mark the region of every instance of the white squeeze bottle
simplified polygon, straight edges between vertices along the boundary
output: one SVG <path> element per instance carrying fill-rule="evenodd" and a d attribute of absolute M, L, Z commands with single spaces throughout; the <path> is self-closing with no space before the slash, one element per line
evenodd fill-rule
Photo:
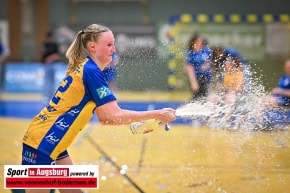
<path fill-rule="evenodd" d="M 145 134 L 151 132 L 155 129 L 162 127 L 167 131 L 171 128 L 170 127 L 168 124 L 164 124 L 159 121 L 155 119 L 150 119 L 145 121 L 135 122 L 131 123 L 130 128 L 133 134 Z"/>

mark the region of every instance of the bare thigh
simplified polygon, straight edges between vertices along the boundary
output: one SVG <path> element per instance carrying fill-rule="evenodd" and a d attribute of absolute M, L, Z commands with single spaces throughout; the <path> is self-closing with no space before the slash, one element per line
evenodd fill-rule
<path fill-rule="evenodd" d="M 58 160 L 56 161 L 56 165 L 73 165 L 73 163 L 70 157 L 69 156 L 60 160 Z M 60 189 L 59 192 L 62 193 L 81 193 L 83 192 L 79 189 Z"/>

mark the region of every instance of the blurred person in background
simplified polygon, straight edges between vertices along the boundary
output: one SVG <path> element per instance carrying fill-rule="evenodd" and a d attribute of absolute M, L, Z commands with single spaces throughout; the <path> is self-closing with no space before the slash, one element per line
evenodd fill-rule
<path fill-rule="evenodd" d="M 198 99 L 207 96 L 208 92 L 209 85 L 211 80 L 211 70 L 210 65 L 211 55 L 212 55 L 211 51 L 207 46 L 207 42 L 201 37 L 196 33 L 194 33 L 190 39 L 188 45 L 186 61 L 186 71 L 189 79 L 190 87 L 190 88 L 193 93 L 193 99 Z"/>
<path fill-rule="evenodd" d="M 103 71 L 105 79 L 107 82 L 109 86 L 112 91 L 116 91 L 116 86 L 117 70 L 117 65 L 119 61 L 119 57 L 117 53 L 115 52 L 114 51 L 112 58 L 112 62 L 110 62 L 110 64 L 106 67 L 105 68 Z"/>
<path fill-rule="evenodd" d="M 214 89 L 212 89 L 209 95 L 209 100 L 213 102 L 220 102 L 223 100 L 228 104 L 234 104 L 238 95 L 243 93 L 244 87 L 244 75 L 242 63 L 239 58 L 231 57 L 232 56 L 228 57 L 227 57 L 223 64 L 221 64 L 218 71 L 222 73 L 223 75 L 223 79 L 216 83 L 216 85 Z M 217 69 L 214 70 L 217 71 Z"/>
<path fill-rule="evenodd" d="M 284 107 L 290 107 L 290 58 L 289 58 L 285 61 L 284 68 L 285 74 L 282 75 L 279 79 L 277 87 L 272 90 L 271 95 L 264 97 L 261 102 L 262 102 L 262 105 L 266 107 L 279 107 L 277 106 Z"/>
<path fill-rule="evenodd" d="M 282 75 L 279 79 L 277 87 L 272 90 L 270 95 L 268 95 L 258 99 L 257 106 L 256 121 L 259 127 L 261 124 L 263 127 L 264 116 L 263 118 L 263 113 L 272 108 L 274 108 L 281 107 L 285 109 L 289 109 L 290 107 L 290 58 L 289 58 L 285 61 L 284 68 L 285 74 Z M 287 116 L 282 118 L 285 119 L 285 122 L 289 122 L 289 117 L 290 116 L 286 115 Z"/>
<path fill-rule="evenodd" d="M 214 90 L 214 85 L 218 82 L 224 81 L 223 80 L 224 76 L 223 71 L 224 73 L 224 65 L 227 59 L 231 57 L 235 59 L 235 61 L 239 61 L 239 65 L 242 67 L 244 76 L 244 85 L 243 92 L 246 93 L 249 91 L 250 87 L 251 75 L 251 71 L 250 66 L 246 59 L 236 50 L 234 48 L 219 46 L 212 48 L 212 64 L 211 62 L 213 73 L 213 80 L 214 78 L 213 84 L 213 88 Z"/>
<path fill-rule="evenodd" d="M 44 83 L 43 94 L 45 102 L 49 102 L 47 101 L 53 96 L 55 89 L 55 64 L 60 61 L 59 45 L 58 44 L 55 40 L 54 35 L 52 31 L 46 32 L 46 36 L 44 41 L 41 46 L 40 53 L 41 51 L 41 61 L 44 65 Z"/>
<path fill-rule="evenodd" d="M 1 36 L 0 39 L 0 91 L 2 90 L 3 80 L 5 71 L 4 64 L 5 66 L 5 62 L 7 58 L 9 55 L 9 50 L 7 46 L 5 46 L 1 39 Z"/>
<path fill-rule="evenodd" d="M 92 24 L 83 30 L 78 32 L 75 39 L 68 49 L 66 53 L 69 63 L 66 75 L 47 106 L 42 109 L 39 114 L 34 117 L 23 139 L 22 160 L 22 165 L 49 165 L 53 164 L 62 165 L 71 165 L 73 163 L 67 151 L 67 149 L 77 135 L 85 126 L 90 120 L 95 112 L 98 119 L 101 124 L 114 125 L 129 124 L 135 122 L 155 119 L 163 123 L 168 123 L 175 120 L 175 110 L 170 108 L 166 108 L 148 111 L 134 111 L 122 109 L 118 105 L 117 100 L 106 82 L 102 71 L 112 60 L 113 53 L 116 52 L 114 35 L 110 29 L 104 26 L 96 24 Z M 41 190 L 29 189 L 25 193 L 48 193 L 50 190 Z M 77 190 L 59 189 L 60 193 L 81 193 L 81 190 Z M 28 156 L 34 154 L 33 159 Z"/>

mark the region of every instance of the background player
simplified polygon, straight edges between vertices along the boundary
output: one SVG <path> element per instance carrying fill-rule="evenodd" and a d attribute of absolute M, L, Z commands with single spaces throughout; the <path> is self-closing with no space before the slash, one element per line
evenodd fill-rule
<path fill-rule="evenodd" d="M 271 95 L 264 98 L 263 97 L 262 104 L 268 107 L 278 107 L 276 106 L 289 107 L 290 105 L 290 58 L 285 61 L 284 68 L 285 74 L 283 74 L 280 78 L 278 82 L 278 86 L 272 90 Z"/>
<path fill-rule="evenodd" d="M 93 24 L 82 31 L 79 31 L 76 38 L 67 51 L 66 56 L 69 60 L 69 64 L 66 76 L 62 82 L 47 106 L 43 108 L 39 114 L 34 117 L 24 137 L 23 142 L 22 165 L 36 165 L 63 164 L 67 165 L 73 163 L 67 151 L 67 149 L 77 135 L 89 121 L 95 111 L 99 121 L 103 124 L 110 124 L 114 125 L 127 124 L 138 121 L 142 121 L 150 119 L 156 119 L 163 123 L 167 123 L 175 119 L 175 110 L 168 108 L 157 110 L 137 112 L 121 109 L 118 104 L 115 97 L 109 88 L 106 82 L 102 71 L 112 60 L 112 56 L 115 51 L 115 41 L 113 33 L 106 27 L 101 25 Z M 26 190 L 26 193 L 46 193 L 50 190 Z M 67 190 L 61 189 L 60 193 L 80 193 L 80 190 Z M 84 50 L 88 55 L 86 58 L 84 54 Z M 33 158 L 26 156 L 34 154 Z"/>
<path fill-rule="evenodd" d="M 250 80 L 252 75 L 250 66 L 246 59 L 236 50 L 234 48 L 220 46 L 212 48 L 212 63 L 214 78 L 218 81 L 222 81 L 223 77 L 223 73 L 222 73 L 226 59 L 230 57 L 235 58 L 236 61 L 239 60 L 240 67 L 242 67 L 244 75 L 244 85 L 243 92 L 248 92 L 250 88 Z"/>
<path fill-rule="evenodd" d="M 233 104 L 236 100 L 236 95 L 243 92 L 244 86 L 244 75 L 242 65 L 239 59 L 237 58 L 232 57 L 228 57 L 224 63 L 223 65 L 224 67 L 223 74 L 223 78 L 210 93 L 208 99 L 212 102 L 222 102 L 223 99 L 227 104 Z"/>
<path fill-rule="evenodd" d="M 209 63 L 211 59 L 211 51 L 206 45 L 204 40 L 196 33 L 194 33 L 190 40 L 188 45 L 186 70 L 189 79 L 190 85 L 190 87 L 193 93 L 193 98 L 198 98 L 207 96 L 209 84 L 211 79 L 211 74 L 210 63 Z"/>

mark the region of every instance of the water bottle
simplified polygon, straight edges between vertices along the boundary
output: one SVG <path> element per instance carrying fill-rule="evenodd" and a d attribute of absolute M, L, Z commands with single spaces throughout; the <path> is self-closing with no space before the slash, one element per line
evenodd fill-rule
<path fill-rule="evenodd" d="M 171 128 L 170 127 L 168 124 L 164 124 L 159 121 L 155 119 L 150 119 L 145 121 L 135 122 L 131 123 L 130 128 L 132 132 L 134 135 L 139 134 L 144 134 L 149 133 L 154 131 L 154 129 L 162 127 L 167 131 Z"/>

